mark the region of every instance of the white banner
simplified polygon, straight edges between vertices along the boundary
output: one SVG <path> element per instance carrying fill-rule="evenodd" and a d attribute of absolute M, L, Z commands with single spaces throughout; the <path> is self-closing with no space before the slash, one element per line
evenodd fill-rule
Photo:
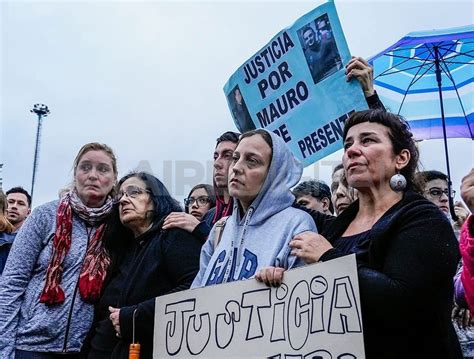
<path fill-rule="evenodd" d="M 283 285 L 277 288 L 270 288 L 254 280 L 242 281 L 189 290 L 157 298 L 155 316 L 154 358 L 282 358 L 340 359 L 365 358 L 364 353 L 361 310 L 355 256 L 351 255 L 330 261 L 292 270 L 285 272 Z"/>

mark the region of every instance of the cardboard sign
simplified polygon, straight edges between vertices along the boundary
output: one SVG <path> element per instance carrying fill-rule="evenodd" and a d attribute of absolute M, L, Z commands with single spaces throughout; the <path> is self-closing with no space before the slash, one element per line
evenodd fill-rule
<path fill-rule="evenodd" d="M 194 289 L 157 298 L 155 314 L 154 358 L 282 358 L 304 358 L 335 359 L 364 358 L 364 353 L 361 310 L 355 256 L 351 255 L 330 261 L 288 271 L 284 275 L 284 283 L 279 288 L 271 288 L 253 279 Z"/>
<path fill-rule="evenodd" d="M 285 140 L 296 157 L 306 166 L 326 156 L 342 147 L 342 133 L 344 122 L 352 112 L 368 108 L 358 80 L 347 82 L 345 76 L 345 66 L 351 58 L 333 1 L 316 8 L 296 21 L 294 25 L 281 31 L 266 45 L 246 62 L 233 74 L 224 87 L 224 91 L 235 123 L 240 132 L 258 128 L 266 128 L 273 131 Z"/>

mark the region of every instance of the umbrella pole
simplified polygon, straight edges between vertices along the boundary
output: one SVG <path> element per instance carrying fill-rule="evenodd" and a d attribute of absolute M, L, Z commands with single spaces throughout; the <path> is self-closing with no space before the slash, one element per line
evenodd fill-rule
<path fill-rule="evenodd" d="M 454 210 L 454 203 L 453 199 L 451 195 L 452 191 L 452 184 L 450 170 L 449 157 L 448 150 L 446 129 L 444 109 L 442 91 L 442 83 L 440 61 L 439 50 L 438 46 L 434 46 L 435 62 L 435 68 L 436 78 L 437 82 L 440 101 L 441 114 L 443 134 L 445 153 L 447 170 L 448 182 L 448 189 L 449 197 L 448 195 L 451 216 L 454 221 L 456 221 L 457 217 Z"/>

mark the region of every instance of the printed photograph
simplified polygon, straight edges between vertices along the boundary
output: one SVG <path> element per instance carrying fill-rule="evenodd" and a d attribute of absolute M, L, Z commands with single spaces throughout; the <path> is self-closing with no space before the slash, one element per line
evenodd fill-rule
<path fill-rule="evenodd" d="M 342 68 L 342 62 L 327 14 L 324 14 L 304 26 L 298 30 L 298 34 L 301 45 L 303 49 L 308 66 L 313 79 L 314 84 L 316 84 L 333 74 Z"/>
<path fill-rule="evenodd" d="M 230 94 L 227 95 L 230 106 L 231 104 L 232 114 L 234 119 L 237 127 L 241 133 L 252 130 L 256 129 L 242 95 L 239 86 L 235 86 L 232 90 Z"/>

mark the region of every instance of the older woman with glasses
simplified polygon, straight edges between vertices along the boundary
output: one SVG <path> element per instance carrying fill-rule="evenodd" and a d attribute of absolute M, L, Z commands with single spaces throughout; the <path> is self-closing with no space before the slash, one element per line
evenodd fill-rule
<path fill-rule="evenodd" d="M 90 333 L 90 341 L 84 352 L 88 352 L 88 358 L 128 358 L 129 349 L 133 336 L 133 322 L 135 317 L 135 338 L 141 345 L 141 359 L 152 359 L 155 297 L 189 288 L 199 268 L 199 256 L 201 248 L 201 242 L 186 231 L 179 229 L 162 230 L 163 219 L 173 211 L 181 211 L 179 203 L 171 197 L 163 183 L 150 174 L 140 172 L 127 175 L 118 182 L 119 189 L 116 199 L 116 204 L 105 239 L 112 258 L 111 267 L 107 277 L 103 295 L 97 307 L 95 324 Z"/>
<path fill-rule="evenodd" d="M 448 176 L 441 172 L 433 170 L 416 173 L 416 179 L 422 188 L 421 194 L 427 199 L 433 203 L 447 216 L 451 219 L 451 211 L 450 204 L 456 193 L 452 188 L 449 194 L 448 183 Z M 453 228 L 456 234 L 458 234 L 465 220 L 467 219 L 469 212 L 461 202 L 456 202 L 454 205 L 454 212 L 457 218 L 453 222 Z"/>
<path fill-rule="evenodd" d="M 22 226 L 15 239 L 3 273 L 0 279 L 0 358 L 34 359 L 77 358 L 82 345 L 93 321 L 94 303 L 98 301 L 110 262 L 109 254 L 105 247 L 103 237 L 106 227 L 105 222 L 113 207 L 113 190 L 117 175 L 116 159 L 112 150 L 106 145 L 97 143 L 88 143 L 81 148 L 74 161 L 74 182 L 71 190 L 61 199 L 44 204 L 35 208 Z"/>
<path fill-rule="evenodd" d="M 202 221 L 204 216 L 211 208 L 215 207 L 216 202 L 216 198 L 215 194 L 214 189 L 211 185 L 205 184 L 198 184 L 192 188 L 188 196 L 184 201 L 185 205 L 185 212 L 194 216 L 197 220 Z"/>

